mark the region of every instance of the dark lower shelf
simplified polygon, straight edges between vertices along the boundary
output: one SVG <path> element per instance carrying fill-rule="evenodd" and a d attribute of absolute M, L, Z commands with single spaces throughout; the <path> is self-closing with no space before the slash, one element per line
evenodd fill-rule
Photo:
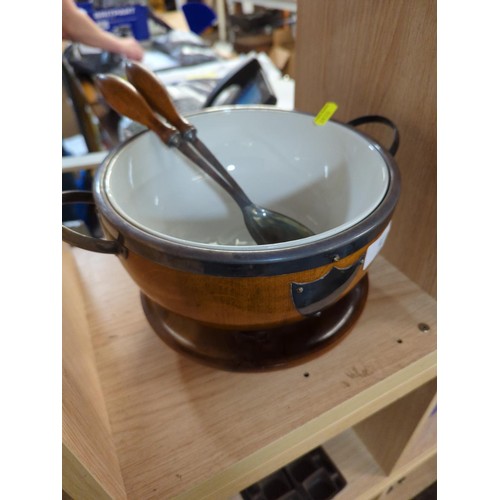
<path fill-rule="evenodd" d="M 322 448 L 318 447 L 249 487 L 241 492 L 243 500 L 327 500 L 331 499 L 345 487 L 347 483 L 341 473 Z"/>

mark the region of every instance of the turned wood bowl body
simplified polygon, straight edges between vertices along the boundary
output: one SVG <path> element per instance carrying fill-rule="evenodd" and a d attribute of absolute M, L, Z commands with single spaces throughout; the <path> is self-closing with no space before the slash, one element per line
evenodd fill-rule
<path fill-rule="evenodd" d="M 304 239 L 269 245 L 256 245 L 246 229 L 240 210 L 228 194 L 174 148 L 168 148 L 149 130 L 136 135 L 111 152 L 95 174 L 93 195 L 105 237 L 116 242 L 121 263 L 146 296 L 167 311 L 218 328 L 259 329 L 285 325 L 319 315 L 351 290 L 363 277 L 387 235 L 400 190 L 399 171 L 394 159 L 381 145 L 352 126 L 331 121 L 322 126 L 316 125 L 311 115 L 263 106 L 211 108 L 188 117 L 198 129 L 198 136 L 213 152 L 255 203 L 293 217 L 313 230 L 315 235 Z"/>

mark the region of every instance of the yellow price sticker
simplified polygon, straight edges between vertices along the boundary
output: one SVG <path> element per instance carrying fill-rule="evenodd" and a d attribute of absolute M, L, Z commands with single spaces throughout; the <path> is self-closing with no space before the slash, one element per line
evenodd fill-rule
<path fill-rule="evenodd" d="M 314 124 L 321 126 L 325 124 L 333 115 L 336 111 L 338 107 L 337 103 L 331 102 L 327 102 L 322 108 L 317 115 L 314 120 Z"/>

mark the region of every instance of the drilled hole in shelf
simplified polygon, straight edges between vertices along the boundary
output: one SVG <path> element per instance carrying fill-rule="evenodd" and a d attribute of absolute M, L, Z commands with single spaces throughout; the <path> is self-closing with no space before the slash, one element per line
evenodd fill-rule
<path fill-rule="evenodd" d="M 310 376 L 309 372 L 306 372 L 303 374 L 305 378 L 308 378 Z"/>
<path fill-rule="evenodd" d="M 401 339 L 397 339 L 397 343 L 402 344 L 403 342 L 403 340 Z"/>

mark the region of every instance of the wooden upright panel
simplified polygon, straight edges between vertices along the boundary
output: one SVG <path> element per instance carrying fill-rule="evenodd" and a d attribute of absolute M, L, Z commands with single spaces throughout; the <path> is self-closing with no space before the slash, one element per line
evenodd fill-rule
<path fill-rule="evenodd" d="M 420 387 L 377 412 L 355 426 L 355 430 L 380 466 L 387 474 L 391 474 L 396 466 L 401 464 L 401 456 L 411 444 L 413 440 L 412 438 L 428 419 L 430 402 L 435 402 L 436 389 L 436 378 Z"/>
<path fill-rule="evenodd" d="M 96 366 L 86 315 L 84 309 L 84 298 L 77 270 L 69 247 L 63 243 L 63 263 L 64 269 L 62 287 L 63 300 L 62 337 L 62 374 L 62 485 L 65 492 L 76 500 L 125 499 L 126 494 L 112 437 L 105 403 L 102 393 Z"/>
<path fill-rule="evenodd" d="M 298 0 L 296 47 L 296 89 L 295 106 L 297 110 L 317 113 L 326 101 L 335 101 L 339 106 L 334 118 L 344 122 L 361 115 L 380 114 L 392 119 L 400 129 L 401 141 L 396 158 L 402 174 L 402 192 L 390 235 L 383 251 L 384 256 L 430 294 L 436 296 L 436 12 L 436 0 Z M 380 126 L 365 130 L 386 146 L 390 139 Z"/>

